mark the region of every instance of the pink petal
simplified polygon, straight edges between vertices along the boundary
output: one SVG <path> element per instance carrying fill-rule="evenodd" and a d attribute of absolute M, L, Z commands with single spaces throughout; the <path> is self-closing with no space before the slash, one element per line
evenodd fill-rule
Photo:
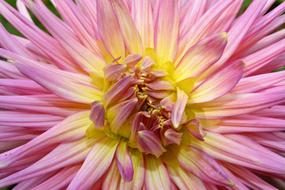
<path fill-rule="evenodd" d="M 205 79 L 205 81 L 195 89 L 193 91 L 189 100 L 192 103 L 198 103 L 211 101 L 224 95 L 233 89 L 242 77 L 243 75 L 243 65 L 242 63 L 238 61 L 239 62 L 233 63 Z"/>
<path fill-rule="evenodd" d="M 104 127 L 105 119 L 105 110 L 103 104 L 99 102 L 94 102 L 92 105 L 91 109 L 90 118 L 93 121 L 96 128 L 102 128 Z"/>
<path fill-rule="evenodd" d="M 204 187 L 204 182 L 194 175 L 190 173 L 186 173 L 178 164 L 174 166 L 169 166 L 167 167 L 170 177 L 175 183 L 178 187 L 178 188 L 182 190 L 191 189 L 207 190 L 205 186 Z"/>
<path fill-rule="evenodd" d="M 111 120 L 111 129 L 114 131 L 112 132 L 118 133 L 118 132 L 123 124 L 126 122 L 129 117 L 133 114 L 138 102 L 138 100 L 137 98 L 133 98 L 125 101 L 113 107 L 112 106 L 108 112 L 108 113 L 107 117 L 110 122 Z"/>
<path fill-rule="evenodd" d="M 37 82 L 44 87 L 58 95 L 69 100 L 77 102 L 88 103 L 92 102 L 92 101 L 100 99 L 101 92 L 95 88 L 91 84 L 91 79 L 86 78 L 86 77 L 79 74 L 75 74 L 64 71 L 51 67 L 50 65 L 31 60 L 15 54 L 12 54 L 6 51 L 0 50 L 0 54 L 3 52 L 6 56 L 10 57 L 15 60 L 16 67 L 25 75 L 33 80 Z"/>
<path fill-rule="evenodd" d="M 270 107 L 284 102 L 284 98 L 285 96 L 284 91 L 284 87 L 276 87 L 267 90 L 263 92 L 254 93 L 236 94 L 229 94 L 221 98 L 215 100 L 211 102 L 203 104 L 203 111 L 198 111 L 200 110 L 195 111 L 195 115 L 199 118 L 218 118 L 227 116 L 231 116 L 249 113 L 255 111 Z"/>
<path fill-rule="evenodd" d="M 113 162 L 108 170 L 108 171 L 105 178 L 101 188 L 103 190 L 117 190 L 119 186 L 121 178 L 120 173 L 118 169 L 115 161 L 113 161 Z"/>
<path fill-rule="evenodd" d="M 117 146 L 118 142 L 114 140 L 112 140 L 108 138 L 103 138 L 103 139 L 96 143 L 90 151 L 85 159 L 83 164 L 69 185 L 67 189 L 68 190 L 87 189 L 91 187 L 105 172 L 109 167 L 113 159 Z"/>
<path fill-rule="evenodd" d="M 100 37 L 108 51 L 111 55 L 114 58 L 123 57 L 125 56 L 125 52 L 124 41 L 121 33 L 119 24 L 115 14 L 114 13 L 111 2 L 110 1 L 106 1 L 96 0 L 97 8 L 97 18 L 98 30 Z"/>
<path fill-rule="evenodd" d="M 165 149 L 162 145 L 162 143 L 158 137 L 157 137 L 155 133 L 149 130 L 142 130 L 138 132 L 138 136 L 137 141 L 139 148 L 141 151 L 147 154 L 152 154 L 158 157 L 163 154 L 166 150 Z"/>
<path fill-rule="evenodd" d="M 151 157 L 146 157 L 146 167 L 145 186 L 146 190 L 154 190 L 158 189 L 169 190 L 171 189 L 170 183 L 172 183 L 170 181 L 166 167 L 165 167 L 160 159 Z"/>
<path fill-rule="evenodd" d="M 177 128 L 179 127 L 183 114 L 187 103 L 188 97 L 185 92 L 181 90 L 178 87 L 177 92 L 177 99 L 175 104 L 171 113 L 171 120 L 174 127 Z"/>
<path fill-rule="evenodd" d="M 150 48 L 154 48 L 154 22 L 153 13 L 152 9 L 151 0 L 146 0 L 142 1 L 131 1 L 132 5 L 132 16 L 137 29 L 141 37 L 143 46 L 143 49 Z"/>
<path fill-rule="evenodd" d="M 243 59 L 243 60 L 245 64 L 245 74 L 248 75 L 249 75 L 255 71 L 263 67 L 265 67 L 272 61 L 284 53 L 285 47 L 285 39 L 271 45 L 252 54 L 244 58 Z"/>
<path fill-rule="evenodd" d="M 51 177 L 46 180 L 35 187 L 33 187 L 33 190 L 51 189 L 58 189 L 65 188 L 73 178 L 80 167 L 77 164 L 76 166 L 72 166 L 67 168 L 64 168 Z"/>
<path fill-rule="evenodd" d="M 63 121 L 49 130 L 43 133 L 32 140 L 25 144 L 0 155 L 0 162 L 2 167 L 5 167 L 14 162 L 22 158 L 32 154 L 42 149 L 50 146 L 56 143 L 73 140 L 79 139 L 85 137 L 85 131 L 90 124 L 90 120 L 88 118 L 89 112 L 82 112 L 71 116 L 67 118 Z"/>
<path fill-rule="evenodd" d="M 137 151 L 135 151 L 131 153 L 131 156 L 133 164 L 134 172 L 134 176 L 132 181 L 128 182 L 123 179 L 121 179 L 120 185 L 120 189 L 125 190 L 141 190 L 144 184 L 145 173 L 145 169 L 143 156 L 141 152 Z"/>
<path fill-rule="evenodd" d="M 177 1 L 167 0 L 159 0 L 158 17 L 157 15 L 156 29 L 155 46 L 156 52 L 161 62 L 162 63 L 173 60 L 177 50 L 178 31 L 179 27 L 178 9 L 178 5 Z"/>
<path fill-rule="evenodd" d="M 94 143 L 94 139 L 90 140 L 83 139 L 83 140 L 75 142 L 70 143 L 62 144 L 58 146 L 41 159 L 32 165 L 24 169 L 14 173 L 11 175 L 0 180 L 0 187 L 6 186 L 17 183 L 21 181 L 53 171 L 61 168 L 67 166 L 75 164 L 80 162 L 84 160 L 90 149 L 90 145 Z"/>
<path fill-rule="evenodd" d="M 121 141 L 116 151 L 116 156 L 117 166 L 123 180 L 130 181 L 133 179 L 134 172 L 132 160 L 129 152 L 127 143 L 123 141 Z"/>
<path fill-rule="evenodd" d="M 112 2 L 114 10 L 114 13 L 115 11 L 117 17 L 119 18 L 118 21 L 119 24 L 121 29 L 122 35 L 125 41 L 125 43 L 130 53 L 135 53 L 142 54 L 142 42 L 140 36 L 132 19 L 130 13 L 125 6 L 121 0 L 113 0 Z"/>
<path fill-rule="evenodd" d="M 182 137 L 182 133 L 180 133 L 170 128 L 171 129 L 167 129 L 164 133 L 165 138 L 166 140 L 166 144 L 175 144 L 179 145 L 181 141 Z"/>
<path fill-rule="evenodd" d="M 227 34 L 218 34 L 201 41 L 197 44 L 188 50 L 182 59 L 179 63 L 177 63 L 175 71 L 176 81 L 181 81 L 188 78 L 192 77 L 197 77 L 199 76 L 215 63 L 222 55 L 227 42 L 227 38 L 225 35 Z"/>
<path fill-rule="evenodd" d="M 220 1 L 217 3 L 210 9 L 192 26 L 190 31 L 187 33 L 188 37 L 185 38 L 188 40 L 183 40 L 188 43 L 183 44 L 183 46 L 179 48 L 180 52 L 178 57 L 176 60 L 176 64 L 180 62 L 185 55 L 188 50 L 194 45 L 203 37 L 205 37 L 208 33 L 208 31 L 211 27 L 224 12 L 233 2 L 233 0 L 229 0 L 227 1 Z M 231 11 L 229 8 L 227 11 Z"/>
<path fill-rule="evenodd" d="M 266 1 L 253 1 L 243 14 L 239 17 L 231 28 L 228 33 L 228 43 L 227 45 L 224 53 L 220 60 L 218 65 L 222 64 L 225 60 L 226 60 L 234 53 L 245 37 L 246 35 L 250 30 L 252 26 L 252 25 L 257 19 L 260 14 L 266 3 Z"/>

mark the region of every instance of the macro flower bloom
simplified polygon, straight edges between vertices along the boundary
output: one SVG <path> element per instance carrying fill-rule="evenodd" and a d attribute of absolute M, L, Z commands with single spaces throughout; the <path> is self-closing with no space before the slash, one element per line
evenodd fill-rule
<path fill-rule="evenodd" d="M 91 189 L 116 190 L 203 190 L 236 189 L 272 190 L 277 188 L 276 183 L 284 184 L 285 168 L 285 71 L 271 72 L 285 65 L 285 29 L 280 29 L 285 20 L 285 2 L 271 10 L 274 0 L 254 0 L 244 12 L 239 11 L 244 0 L 68 0 L 55 0 L 51 2 L 58 14 L 53 13 L 42 0 L 17 0 L 17 10 L 4 1 L 0 0 L 0 14 L 20 32 L 20 36 L 12 35 L 0 24 L 0 188 L 15 184 L 14 190 L 87 190 Z M 41 23 L 44 29 L 35 24 L 35 17 Z"/>

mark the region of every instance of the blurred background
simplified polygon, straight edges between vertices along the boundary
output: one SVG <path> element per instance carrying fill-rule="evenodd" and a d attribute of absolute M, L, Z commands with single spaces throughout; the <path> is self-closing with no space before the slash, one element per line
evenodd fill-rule
<path fill-rule="evenodd" d="M 17 35 L 22 35 L 10 24 L 0 14 L 0 21 L 9 32 L 14 34 Z M 241 12 L 243 12 L 245 10 L 252 1 L 253 0 L 244 0 L 243 7 L 242 5 Z M 56 11 L 56 10 L 48 0 L 45 0 L 46 5 L 56 14 L 59 14 Z M 34 21 L 38 26 L 44 30 L 46 30 L 45 29 L 37 19 L 32 15 L 32 17 Z M 285 1 L 285 0 L 276 0 L 276 1 L 272 7 L 272 9 L 277 6 L 281 3 Z M 13 6 L 15 7 L 16 3 L 16 0 L 4 0 Z M 11 187 L 7 188 L 0 188 L 0 190 L 9 190 L 13 188 Z M 285 25 L 283 26 L 284 28 L 285 26 Z M 284 67 L 283 69 L 285 69 Z"/>

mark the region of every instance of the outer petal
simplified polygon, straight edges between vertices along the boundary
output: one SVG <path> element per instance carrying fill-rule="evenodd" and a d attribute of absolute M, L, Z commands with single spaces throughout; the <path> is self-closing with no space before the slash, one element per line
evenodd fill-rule
<path fill-rule="evenodd" d="M 102 185 L 102 190 L 117 190 L 119 185 L 120 179 L 121 181 L 121 177 L 119 172 L 115 161 L 114 161 L 108 170 L 106 176 Z"/>
<path fill-rule="evenodd" d="M 193 175 L 190 173 L 188 173 L 181 168 L 179 164 L 173 164 L 167 167 L 170 177 L 178 187 L 181 190 L 206 190 L 206 187 L 205 187 L 203 182 L 197 177 Z"/>
<path fill-rule="evenodd" d="M 277 58 L 284 53 L 285 49 L 285 39 L 284 39 L 271 45 L 252 54 L 242 59 L 245 63 L 245 74 L 248 75 L 263 67 L 265 67 L 272 61 Z"/>
<path fill-rule="evenodd" d="M 116 156 L 117 166 L 123 180 L 130 181 L 133 179 L 134 171 L 133 166 L 132 159 L 129 152 L 127 143 L 123 141 L 121 141 L 116 151 Z"/>
<path fill-rule="evenodd" d="M 144 184 L 145 174 L 144 158 L 142 153 L 138 151 L 135 151 L 131 153 L 131 156 L 133 164 L 134 172 L 134 176 L 132 181 L 128 182 L 122 179 L 121 178 L 120 186 L 120 190 L 141 190 Z"/>
<path fill-rule="evenodd" d="M 145 186 L 146 190 L 156 190 L 160 189 L 167 190 L 171 190 L 171 184 L 166 167 L 165 167 L 160 159 L 151 157 L 146 157 L 146 173 Z"/>
<path fill-rule="evenodd" d="M 284 98 L 285 96 L 284 89 L 285 87 L 281 86 L 282 87 L 277 87 L 269 89 L 268 90 L 255 93 L 235 94 L 229 94 L 225 96 L 208 103 L 203 104 L 199 104 L 202 109 L 195 110 L 196 117 L 201 118 L 218 118 L 227 116 L 231 116 L 243 114 L 248 113 L 266 108 L 285 102 Z"/>
<path fill-rule="evenodd" d="M 178 128 L 182 119 L 185 108 L 187 103 L 188 97 L 185 92 L 181 90 L 178 87 L 177 92 L 177 99 L 175 104 L 174 105 L 173 109 L 171 113 L 171 119 L 172 123 L 175 128 Z"/>
<path fill-rule="evenodd" d="M 114 10 L 118 19 L 118 23 L 119 23 L 121 29 L 122 35 L 124 38 L 125 43 L 130 53 L 133 53 L 142 54 L 142 42 L 140 36 L 132 19 L 130 13 L 127 9 L 127 7 L 123 4 L 122 0 L 112 0 L 112 5 L 113 3 Z"/>
<path fill-rule="evenodd" d="M 252 25 L 256 20 L 260 14 L 266 3 L 266 1 L 263 1 L 255 0 L 247 9 L 240 18 L 239 17 L 229 31 L 228 35 L 229 33 L 228 43 L 224 53 L 219 63 L 222 63 L 229 58 L 233 54 L 247 34 L 252 26 Z"/>
<path fill-rule="evenodd" d="M 191 78 L 197 77 L 199 76 L 215 63 L 222 56 L 224 48 L 225 48 L 227 40 L 226 33 L 216 35 L 208 38 L 200 42 L 188 50 L 185 55 L 179 63 L 177 63 L 175 71 L 175 78 L 177 81 L 181 81 L 188 78 L 193 77 Z"/>
<path fill-rule="evenodd" d="M 155 44 L 156 52 L 162 64 L 167 61 L 171 61 L 173 60 L 177 50 L 178 31 L 179 27 L 178 5 L 178 1 L 168 0 L 159 0 L 159 6 L 156 26 L 156 30 L 155 35 L 156 33 Z"/>
<path fill-rule="evenodd" d="M 230 164 L 226 164 L 225 166 L 246 182 L 246 185 L 252 188 L 257 188 L 265 190 L 277 190 L 277 188 L 275 188 L 271 185 L 259 177 L 249 170 L 241 167 L 238 167 L 234 165 Z"/>
<path fill-rule="evenodd" d="M 205 138 L 205 143 L 196 141 L 194 143 L 198 148 L 202 149 L 210 155 L 215 158 L 228 162 L 251 168 L 256 169 L 262 171 L 270 172 L 278 174 L 284 174 L 285 169 L 280 166 L 285 164 L 285 158 L 261 146 L 255 142 L 243 136 L 239 135 L 225 136 L 214 133 L 208 132 Z"/>
<path fill-rule="evenodd" d="M 87 189 L 91 187 L 105 172 L 109 167 L 112 161 L 117 147 L 118 141 L 109 139 L 110 138 L 103 138 L 103 139 L 96 143 L 88 154 L 82 166 L 72 181 L 69 185 L 67 189 L 70 190 Z"/>
<path fill-rule="evenodd" d="M 109 1 L 96 0 L 97 6 L 97 13 L 98 31 L 102 41 L 109 52 L 114 59 L 120 57 L 125 57 L 125 49 L 123 37 L 122 37 L 119 24 L 113 10 L 111 2 Z"/>
<path fill-rule="evenodd" d="M 57 170 L 66 166 L 72 165 L 83 161 L 90 149 L 90 146 L 96 141 L 93 139 L 90 140 L 84 139 L 83 140 L 71 143 L 62 144 L 57 147 L 41 159 L 32 165 L 26 168 L 14 173 L 11 175 L 0 180 L 0 187 L 3 187 L 14 184 L 27 179 L 44 174 Z"/>
<path fill-rule="evenodd" d="M 29 142 L 23 145 L 9 151 L 1 154 L 0 159 L 0 166 L 5 167 L 12 163 L 25 157 L 28 155 L 30 156 L 35 152 L 53 145 L 57 143 L 80 139 L 85 136 L 85 131 L 90 124 L 91 123 L 88 117 L 89 112 L 80 112 L 82 113 L 75 114 L 67 118 L 63 121 L 49 130 L 38 136 Z"/>
<path fill-rule="evenodd" d="M 87 78 L 78 74 L 75 74 L 64 71 L 59 70 L 52 67 L 50 65 L 38 62 L 1 50 L 0 54 L 3 52 L 6 56 L 15 59 L 16 66 L 20 72 L 37 82 L 41 85 L 58 95 L 69 100 L 77 102 L 86 103 L 90 103 L 96 100 L 100 99 L 101 94 L 100 91 L 95 88 L 92 88 L 91 80 Z"/>
<path fill-rule="evenodd" d="M 212 25 L 221 15 L 233 2 L 233 0 L 227 0 L 225 1 L 219 1 L 210 9 L 192 26 L 190 31 L 188 32 L 187 36 L 189 37 L 185 38 L 190 40 L 186 40 L 187 44 L 183 44 L 183 47 L 180 48 L 179 55 L 176 61 L 176 64 L 180 62 L 185 55 L 187 51 L 203 37 L 207 35 L 209 30 L 210 29 Z"/>
<path fill-rule="evenodd" d="M 143 46 L 144 49 L 149 48 L 154 48 L 154 21 L 152 8 L 151 4 L 151 0 L 145 0 L 143 1 L 132 1 L 132 15 L 138 31 L 141 37 Z"/>
<path fill-rule="evenodd" d="M 41 183 L 35 187 L 33 187 L 33 190 L 51 189 L 58 189 L 65 188 L 69 183 L 75 175 L 76 173 L 79 169 L 80 168 L 79 165 L 75 165 L 77 166 L 73 166 L 64 168 L 51 177 Z"/>
<path fill-rule="evenodd" d="M 212 76 L 210 76 L 204 80 L 200 86 L 198 86 L 191 94 L 191 98 L 190 96 L 189 102 L 194 103 L 198 103 L 211 101 L 224 95 L 234 88 L 239 81 L 242 77 L 243 73 L 243 65 L 242 63 L 238 61 L 238 62 L 232 64 L 219 71 Z"/>

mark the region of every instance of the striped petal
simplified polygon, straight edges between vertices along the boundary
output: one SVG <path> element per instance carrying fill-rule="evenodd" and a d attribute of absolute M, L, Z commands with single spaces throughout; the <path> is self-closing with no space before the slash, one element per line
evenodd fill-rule
<path fill-rule="evenodd" d="M 175 71 L 175 77 L 176 81 L 181 81 L 190 78 L 198 77 L 199 76 L 215 63 L 222 55 L 227 42 L 227 34 L 223 34 L 215 35 L 204 40 L 200 42 L 196 45 L 189 49 L 183 58 L 179 63 L 177 63 Z"/>
<path fill-rule="evenodd" d="M 15 64 L 19 71 L 28 77 L 37 82 L 44 87 L 58 95 L 69 100 L 82 103 L 89 103 L 95 100 L 99 100 L 101 96 L 101 92 L 95 88 L 92 88 L 91 82 L 89 78 L 79 74 L 75 74 L 64 71 L 59 70 L 54 68 L 49 65 L 45 64 L 13 54 L 1 50 L 0 54 L 3 52 L 6 56 L 10 57 L 14 60 L 15 58 Z"/>
<path fill-rule="evenodd" d="M 191 174 L 192 173 L 187 173 L 186 171 L 181 168 L 179 164 L 170 164 L 172 165 L 167 165 L 167 169 L 169 173 L 171 179 L 173 180 L 180 190 L 202 190 L 206 190 L 206 187 L 205 187 L 203 182 L 197 177 Z"/>
<path fill-rule="evenodd" d="M 90 149 L 92 144 L 95 142 L 94 139 L 89 140 L 83 139 L 83 140 L 70 143 L 61 144 L 54 149 L 41 159 L 32 165 L 9 176 L 0 180 L 0 187 L 11 185 L 27 179 L 47 173 L 51 171 L 57 170 L 66 166 L 73 165 L 81 162 L 84 160 Z"/>
<path fill-rule="evenodd" d="M 213 100 L 222 96 L 226 94 L 233 89 L 242 77 L 243 75 L 243 65 L 242 63 L 238 61 L 239 62 L 233 63 L 219 71 L 212 76 L 210 76 L 203 81 L 202 84 L 192 91 L 189 101 L 191 103 L 198 103 L 207 102 Z"/>
<path fill-rule="evenodd" d="M 117 17 L 118 19 L 119 17 L 118 21 L 126 46 L 130 52 L 131 53 L 143 54 L 142 53 L 142 42 L 139 34 L 126 6 L 124 4 L 122 0 L 112 0 L 113 7 Z"/>
<path fill-rule="evenodd" d="M 158 157 L 163 154 L 166 150 L 162 145 L 162 143 L 159 138 L 158 138 L 154 132 L 147 130 L 142 130 L 138 132 L 138 136 L 137 141 L 139 148 L 141 151 L 147 154 L 152 154 Z"/>
<path fill-rule="evenodd" d="M 154 48 L 154 18 L 152 9 L 151 0 L 146 0 L 142 1 L 132 1 L 132 16 L 137 29 L 141 37 L 143 48 L 143 49 L 150 48 Z"/>
<path fill-rule="evenodd" d="M 102 190 L 117 190 L 121 179 L 120 172 L 119 172 L 117 167 L 116 162 L 113 162 L 111 165 L 102 185 Z"/>
<path fill-rule="evenodd" d="M 125 51 L 124 40 L 121 34 L 120 27 L 113 9 L 112 5 L 110 1 L 106 1 L 96 0 L 97 10 L 98 31 L 101 39 L 103 42 L 108 51 L 114 59 L 120 57 L 125 57 Z"/>
<path fill-rule="evenodd" d="M 134 171 L 133 166 L 132 159 L 129 152 L 127 143 L 123 141 L 121 141 L 116 151 L 116 156 L 117 166 L 123 180 L 130 181 L 133 179 Z"/>
<path fill-rule="evenodd" d="M 126 180 L 121 179 L 120 186 L 120 190 L 141 190 L 144 184 L 145 173 L 144 158 L 142 153 L 138 151 L 135 151 L 131 153 L 131 155 L 133 164 L 134 172 L 133 180 L 129 182 L 125 181 Z"/>
<path fill-rule="evenodd" d="M 177 99 L 175 105 L 174 103 L 173 111 L 171 113 L 171 120 L 174 127 L 177 128 L 179 127 L 183 114 L 187 103 L 188 97 L 185 92 L 181 90 L 178 87 L 177 92 Z"/>
<path fill-rule="evenodd" d="M 178 9 L 178 5 L 177 1 L 169 0 L 159 0 L 159 6 L 157 18 L 156 29 L 155 46 L 156 52 L 162 64 L 163 63 L 167 61 L 173 61 L 174 58 L 177 50 L 177 43 L 179 26 Z"/>
<path fill-rule="evenodd" d="M 88 154 L 83 164 L 69 185 L 67 189 L 69 190 L 86 189 L 90 188 L 105 172 L 109 167 L 113 159 L 116 149 L 118 142 L 114 140 L 112 140 L 108 138 L 103 138 L 98 142 L 94 145 Z"/>
<path fill-rule="evenodd" d="M 171 188 L 171 184 L 166 167 L 164 165 L 161 160 L 156 158 L 150 157 L 146 157 L 146 167 L 145 186 L 146 190 L 158 190 L 156 189 L 170 190 Z"/>

